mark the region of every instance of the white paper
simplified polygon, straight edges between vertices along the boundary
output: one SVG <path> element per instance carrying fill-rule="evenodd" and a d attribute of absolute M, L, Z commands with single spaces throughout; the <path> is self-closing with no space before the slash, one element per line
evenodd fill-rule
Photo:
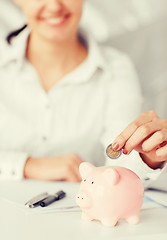
<path fill-rule="evenodd" d="M 72 212 L 81 211 L 79 207 L 76 205 L 75 198 L 79 188 L 79 183 L 55 182 L 46 182 L 30 180 L 26 181 L 14 182 L 0 182 L 0 198 L 4 201 L 8 202 L 23 210 L 27 214 L 38 214 L 54 212 Z M 49 194 L 53 194 L 61 190 L 66 191 L 66 197 L 58 201 L 57 201 L 46 207 L 42 207 L 30 208 L 25 207 L 25 203 L 32 198 L 39 194 L 43 192 L 48 192 Z M 142 206 L 142 210 L 152 208 L 163 207 L 159 204 L 167 205 L 167 194 L 156 192 L 146 191 L 144 201 Z"/>

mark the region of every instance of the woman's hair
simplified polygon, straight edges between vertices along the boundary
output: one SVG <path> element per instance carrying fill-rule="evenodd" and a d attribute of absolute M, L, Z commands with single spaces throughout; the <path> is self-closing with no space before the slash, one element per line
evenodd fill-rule
<path fill-rule="evenodd" d="M 17 30 L 11 32 L 11 34 L 10 32 L 6 38 L 7 42 L 10 44 L 11 43 L 11 39 L 14 37 L 15 37 L 28 26 L 27 25 L 26 23 L 24 26 Z"/>

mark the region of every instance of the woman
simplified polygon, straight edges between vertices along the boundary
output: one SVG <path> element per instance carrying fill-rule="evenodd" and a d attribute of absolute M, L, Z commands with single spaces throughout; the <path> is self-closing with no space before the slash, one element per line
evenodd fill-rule
<path fill-rule="evenodd" d="M 83 0 L 15 0 L 16 4 L 21 8 L 27 19 L 27 27 L 18 34 L 11 34 L 8 38 L 9 44 L 2 42 L 0 48 L 2 58 L 0 64 L 0 112 L 2 117 L 0 121 L 0 166 L 2 179 L 13 179 L 30 178 L 48 180 L 80 181 L 80 176 L 78 170 L 79 164 L 83 161 L 89 161 L 96 165 L 101 165 L 111 161 L 107 159 L 104 152 L 106 147 L 123 128 L 140 114 L 142 99 L 138 82 L 132 64 L 126 56 L 113 49 L 100 46 L 89 36 L 78 28 L 79 22 L 82 12 Z M 151 172 L 154 176 L 154 171 L 143 163 L 142 159 L 145 153 L 142 153 L 142 158 L 138 155 L 125 157 L 120 164 L 128 167 L 137 172 L 141 177 L 145 177 Z M 125 145 L 126 138 L 124 141 L 116 141 L 116 147 Z"/>

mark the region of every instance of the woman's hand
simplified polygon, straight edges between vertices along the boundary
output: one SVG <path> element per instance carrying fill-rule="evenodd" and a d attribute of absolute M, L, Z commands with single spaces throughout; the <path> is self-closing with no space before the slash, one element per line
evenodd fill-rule
<path fill-rule="evenodd" d="M 70 154 L 62 157 L 58 157 L 40 158 L 34 158 L 30 157 L 28 158 L 24 168 L 24 176 L 25 178 L 29 178 L 43 180 L 51 180 L 55 181 L 60 180 L 75 182 L 81 181 L 81 178 L 79 172 L 79 166 L 83 161 L 78 155 L 74 154 Z"/>
<path fill-rule="evenodd" d="M 151 111 L 147 111 L 147 112 L 142 113 L 138 118 L 127 126 L 123 131 L 114 141 L 112 145 L 112 146 L 114 150 L 118 150 L 123 147 L 123 152 L 124 154 L 128 154 L 134 149 L 140 153 L 140 155 L 145 163 L 150 167 L 154 169 L 158 168 L 161 164 L 163 162 L 167 160 L 167 120 L 159 118 L 155 112 Z"/>

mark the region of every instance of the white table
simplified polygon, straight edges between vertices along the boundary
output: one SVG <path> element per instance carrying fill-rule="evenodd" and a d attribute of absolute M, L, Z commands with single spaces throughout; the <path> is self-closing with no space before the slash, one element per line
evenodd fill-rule
<path fill-rule="evenodd" d="M 85 239 L 92 240 L 90 239 L 103 240 L 115 239 L 134 240 L 167 240 L 167 208 L 160 207 L 144 209 L 141 212 L 140 223 L 136 225 L 130 225 L 123 221 L 121 221 L 117 227 L 104 227 L 101 223 L 96 221 L 90 222 L 81 219 L 81 211 L 77 210 L 69 212 L 54 212 L 54 211 L 46 213 L 37 212 L 34 214 L 33 209 L 31 210 L 24 208 L 24 203 L 32 197 L 41 192 L 46 191 L 53 193 L 61 189 L 67 193 L 67 199 L 69 198 L 75 205 L 74 197 L 78 189 L 79 185 L 74 183 L 52 182 L 47 182 L 27 180 L 19 182 L 0 182 L 0 239 L 5 240 L 46 240 L 55 239 L 66 240 Z"/>

